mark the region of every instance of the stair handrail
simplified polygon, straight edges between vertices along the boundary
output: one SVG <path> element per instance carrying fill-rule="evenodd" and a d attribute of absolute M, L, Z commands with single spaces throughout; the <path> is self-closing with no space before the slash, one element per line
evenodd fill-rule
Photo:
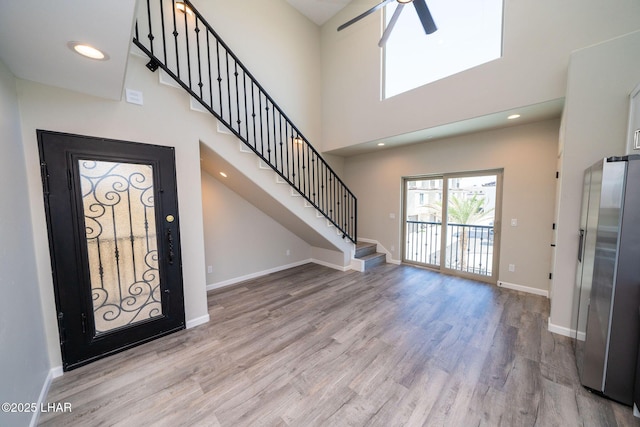
<path fill-rule="evenodd" d="M 152 72 L 160 68 L 174 80 L 290 185 L 342 233 L 342 237 L 355 243 L 357 239 L 357 198 L 294 124 L 189 0 L 178 1 L 174 0 L 141 0 L 140 7 L 146 6 L 145 20 L 136 19 L 133 43 L 151 59 L 147 66 Z M 140 33 L 148 29 L 146 39 L 141 39 Z M 159 25 L 161 32 L 154 35 L 153 29 Z M 154 40 L 161 37 L 161 43 L 158 47 Z M 215 56 L 212 61 L 212 44 L 215 48 Z M 202 51 L 206 50 L 206 59 L 202 58 Z M 212 74 L 212 67 L 217 74 L 216 79 Z M 174 43 L 167 43 L 172 35 Z M 170 18 L 167 26 L 165 14 Z M 194 73 L 198 80 L 194 85 Z M 203 62 L 206 69 L 203 73 Z"/>

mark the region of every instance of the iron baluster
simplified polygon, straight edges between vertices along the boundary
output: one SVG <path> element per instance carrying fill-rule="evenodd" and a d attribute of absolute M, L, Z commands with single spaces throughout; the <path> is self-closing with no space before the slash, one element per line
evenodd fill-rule
<path fill-rule="evenodd" d="M 260 135 L 260 148 L 261 146 L 260 153 L 261 157 L 264 157 L 264 132 L 263 128 L 262 109 L 262 93 L 259 89 L 258 92 L 258 111 L 259 115 Z"/>
<path fill-rule="evenodd" d="M 196 15 L 195 22 L 195 27 L 194 31 L 196 34 L 196 48 L 197 52 L 198 72 L 198 84 L 200 96 L 201 100 L 203 97 L 203 93 L 202 70 L 201 66 L 200 43 L 200 30 L 198 26 L 198 18 Z"/>
<path fill-rule="evenodd" d="M 279 112 L 279 136 L 280 156 L 280 167 L 284 173 L 284 165 L 283 144 L 284 146 L 282 131 L 282 115 L 280 111 Z"/>
<path fill-rule="evenodd" d="M 298 185 L 298 189 L 301 190 L 302 188 L 301 174 L 300 161 L 300 150 L 301 140 L 299 136 L 300 135 L 297 135 L 295 141 L 295 148 L 297 156 L 297 167 Z"/>
<path fill-rule="evenodd" d="M 235 66 L 234 73 L 235 78 L 236 96 L 236 106 L 237 120 L 238 132 L 239 134 L 241 130 L 240 126 L 241 124 L 240 113 L 240 99 L 239 95 L 238 78 L 238 65 L 236 61 L 234 65 Z"/>
<path fill-rule="evenodd" d="M 150 1 L 151 0 L 147 0 L 147 16 L 148 20 L 149 32 L 148 36 L 150 47 L 150 51 L 153 56 L 154 53 L 154 46 L 153 42 L 154 38 L 152 30 L 151 12 Z"/>
<path fill-rule="evenodd" d="M 159 0 L 160 10 L 161 19 L 160 24 L 161 22 L 162 43 L 163 49 L 163 57 L 164 61 L 163 61 L 166 65 L 167 59 L 166 39 L 165 28 L 164 15 L 163 0 Z"/>
<path fill-rule="evenodd" d="M 267 147 L 267 149 L 268 163 L 271 164 L 271 155 L 270 134 L 269 108 L 269 104 L 267 99 L 265 99 L 265 109 L 266 127 Z M 264 150 L 263 152 L 263 157 L 264 155 Z"/>
<path fill-rule="evenodd" d="M 207 60 L 208 66 L 208 76 L 209 98 L 209 102 L 208 104 L 212 109 L 213 105 L 213 93 L 212 80 L 211 67 L 211 63 L 210 40 L 209 33 L 207 30 L 206 37 Z"/>
<path fill-rule="evenodd" d="M 315 157 L 312 152 L 311 157 L 311 181 L 312 195 L 313 201 L 317 206 L 317 192 L 315 174 L 316 171 L 315 166 Z"/>
<path fill-rule="evenodd" d="M 220 65 L 220 42 L 218 39 L 216 42 L 217 65 L 217 78 L 218 84 L 219 106 L 219 115 L 221 119 L 223 115 L 223 108 L 222 85 L 222 81 Z"/>
<path fill-rule="evenodd" d="M 173 27 L 173 31 L 175 47 L 176 65 L 176 75 L 180 81 L 180 70 L 179 49 L 178 34 L 177 28 L 176 11 L 175 0 L 172 0 L 172 9 Z"/>
<path fill-rule="evenodd" d="M 308 164 L 307 153 L 307 145 L 305 140 L 301 139 L 302 151 L 302 172 L 303 182 L 302 186 L 303 194 L 308 197 L 308 167 L 307 162 Z"/>
<path fill-rule="evenodd" d="M 253 133 L 253 147 L 254 151 L 257 150 L 257 140 L 256 123 L 255 102 L 255 97 L 254 84 L 252 81 L 251 88 L 252 115 Z"/>
<path fill-rule="evenodd" d="M 188 15 L 185 8 L 185 13 L 183 13 L 184 17 L 184 32 L 185 36 L 186 56 L 187 69 L 188 81 L 188 86 L 191 91 L 193 87 L 192 84 L 191 61 L 190 45 L 189 41 L 188 20 Z M 186 9 L 186 2 L 185 7 Z"/>
<path fill-rule="evenodd" d="M 249 123 L 248 114 L 247 95 L 246 82 L 247 76 L 243 69 L 243 85 L 244 107 L 244 115 L 245 129 L 246 139 L 248 142 L 249 136 Z"/>
<path fill-rule="evenodd" d="M 232 108 L 231 93 L 229 63 L 229 51 L 225 49 L 225 60 L 226 80 L 226 84 L 225 89 L 226 87 L 227 101 L 227 105 L 229 117 L 227 123 L 232 124 Z"/>
<path fill-rule="evenodd" d="M 287 123 L 285 121 L 285 131 L 286 151 L 286 155 L 287 173 L 286 177 L 289 182 L 292 182 L 291 172 L 292 166 L 291 168 L 291 163 L 293 160 L 293 156 L 291 156 L 291 160 L 289 155 L 291 151 L 289 141 L 290 141 L 289 134 L 289 127 Z"/>

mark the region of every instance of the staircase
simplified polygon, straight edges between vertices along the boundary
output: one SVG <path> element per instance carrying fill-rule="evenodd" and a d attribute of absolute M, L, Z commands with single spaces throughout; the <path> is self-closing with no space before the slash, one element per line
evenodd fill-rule
<path fill-rule="evenodd" d="M 355 260 L 359 260 L 361 263 L 361 271 L 366 271 L 373 267 L 386 263 L 386 255 L 383 253 L 376 252 L 377 248 L 377 244 L 375 243 L 357 242 L 356 246 L 355 257 L 354 255 Z"/>
<path fill-rule="evenodd" d="M 281 206 L 287 204 L 278 194 L 282 190 L 270 187 L 271 183 L 284 185 L 291 194 L 304 200 L 302 206 L 313 211 L 315 216 L 323 219 L 322 226 L 315 225 L 294 207 L 290 209 L 299 219 L 292 219 L 293 227 L 304 228 L 313 241 L 315 232 L 319 237 L 327 235 L 327 227 L 333 229 L 329 244 L 309 242 L 319 251 L 336 249 L 352 257 L 355 253 L 354 245 L 357 240 L 357 199 L 344 183 L 206 21 L 191 2 L 170 0 L 142 1 L 139 6 L 133 42 L 149 59 L 147 66 L 152 72 L 160 69 L 195 100 L 199 110 L 212 114 L 227 131 L 241 142 L 241 151 L 250 153 L 258 162 L 257 172 L 249 164 L 232 153 L 220 154 L 220 158 L 239 170 L 264 192 L 272 195 Z M 269 209 L 278 211 L 277 216 L 287 215 L 284 210 L 265 205 L 261 209 L 273 216 Z M 269 170 L 275 179 L 264 179 L 264 170 Z M 240 194 L 256 205 L 252 194 Z M 344 243 L 334 242 L 336 233 Z M 216 147 L 215 152 L 224 151 L 225 147 Z M 365 266 L 375 263 L 367 258 Z M 314 228 L 314 232 L 309 232 L 308 227 Z M 346 265 L 348 261 L 338 263 Z"/>

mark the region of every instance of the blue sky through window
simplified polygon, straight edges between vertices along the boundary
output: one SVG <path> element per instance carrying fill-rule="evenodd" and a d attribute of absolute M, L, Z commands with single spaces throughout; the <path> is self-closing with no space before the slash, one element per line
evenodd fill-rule
<path fill-rule="evenodd" d="M 503 0 L 426 0 L 438 29 L 435 33 L 426 36 L 413 5 L 406 5 L 387 42 L 384 53 L 385 67 L 384 97 L 388 98 L 501 57 L 502 47 L 502 26 Z M 386 7 L 384 20 L 388 23 L 398 3 L 393 1 Z"/>

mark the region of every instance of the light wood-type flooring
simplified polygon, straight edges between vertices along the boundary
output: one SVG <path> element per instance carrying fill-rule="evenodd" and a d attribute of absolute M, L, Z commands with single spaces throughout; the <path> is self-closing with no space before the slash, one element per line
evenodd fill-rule
<path fill-rule="evenodd" d="M 42 426 L 382 426 L 640 426 L 631 409 L 587 392 L 578 382 L 571 340 L 547 331 L 548 299 L 408 266 L 382 265 L 365 272 L 341 272 L 317 265 L 309 264 L 208 293 L 210 323 L 168 336 L 67 373 L 53 382 L 46 401 L 72 403 L 72 413 L 43 413 L 39 419 Z"/>

